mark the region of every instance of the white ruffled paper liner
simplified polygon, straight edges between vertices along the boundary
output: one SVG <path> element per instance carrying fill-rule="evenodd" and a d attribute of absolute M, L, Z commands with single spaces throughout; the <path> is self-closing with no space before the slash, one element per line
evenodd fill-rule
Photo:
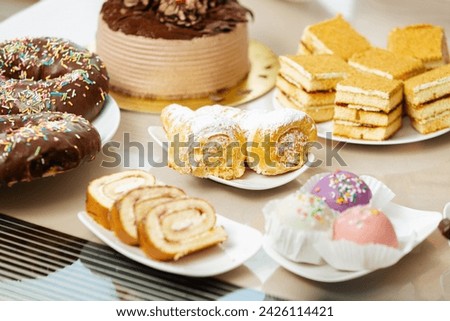
<path fill-rule="evenodd" d="M 390 202 L 395 197 L 395 193 L 391 190 L 383 183 L 374 177 L 365 175 L 361 175 L 360 178 L 367 184 L 370 189 L 372 193 L 372 197 L 369 205 L 374 208 L 382 210 L 382 208 Z M 319 180 L 330 173 L 322 173 L 312 176 L 299 190 L 300 193 L 310 193 L 313 189 L 313 187 L 317 184 Z"/>
<path fill-rule="evenodd" d="M 335 241 L 329 240 L 321 240 L 315 244 L 315 249 L 327 263 L 335 269 L 349 271 L 374 270 L 387 267 L 396 263 L 405 255 L 411 251 L 414 245 L 415 237 L 416 236 L 412 235 L 406 239 L 399 242 L 399 248 L 395 248 L 379 244 L 369 244 L 363 245 L 353 242 L 345 240 L 339 240 Z"/>
<path fill-rule="evenodd" d="M 398 262 L 401 258 L 412 250 L 416 236 L 410 235 L 401 240 L 399 238 L 399 248 L 395 248 L 379 244 L 366 244 L 362 245 L 357 243 L 345 240 L 340 240 L 334 241 L 330 238 L 321 240 L 315 243 L 314 247 L 321 257 L 332 267 L 339 270 L 350 271 L 373 270 L 388 267 Z M 374 177 L 361 174 L 360 178 L 368 185 L 372 193 L 372 197 L 369 206 L 381 210 L 395 197 L 394 192 L 383 183 Z M 313 188 L 321 178 L 330 173 L 322 173 L 314 176 L 305 183 L 299 191 L 304 193 L 311 192 Z M 385 213 L 388 217 L 390 213 Z"/>
<path fill-rule="evenodd" d="M 263 209 L 265 220 L 265 227 L 266 233 L 272 248 L 289 260 L 300 263 L 306 263 L 318 265 L 324 263 L 320 255 L 315 248 L 315 244 L 322 241 L 328 241 L 331 237 L 331 229 L 327 231 L 323 231 L 301 230 L 292 228 L 281 223 L 276 213 L 276 209 L 279 203 L 283 201 L 282 199 L 276 199 L 268 202 Z"/>

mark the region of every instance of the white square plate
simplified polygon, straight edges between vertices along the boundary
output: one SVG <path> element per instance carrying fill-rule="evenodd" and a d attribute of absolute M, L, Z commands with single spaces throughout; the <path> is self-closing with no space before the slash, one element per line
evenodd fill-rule
<path fill-rule="evenodd" d="M 191 254 L 176 261 L 167 262 L 157 261 L 148 257 L 141 251 L 139 247 L 131 246 L 123 243 L 117 238 L 113 232 L 104 228 L 95 222 L 86 212 L 83 211 L 78 213 L 78 217 L 83 224 L 102 241 L 115 250 L 125 256 L 137 262 L 158 270 L 175 274 L 194 277 L 208 277 L 224 273 L 233 269 L 239 266 L 252 256 L 260 249 L 262 242 L 262 234 L 255 229 L 239 223 L 219 215 L 217 215 L 217 225 L 222 225 L 228 234 L 228 238 L 223 244 L 206 249 L 196 253 Z"/>

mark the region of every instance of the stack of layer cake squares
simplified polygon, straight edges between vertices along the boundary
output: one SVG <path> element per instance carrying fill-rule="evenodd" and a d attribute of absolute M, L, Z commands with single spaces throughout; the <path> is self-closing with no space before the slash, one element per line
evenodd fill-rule
<path fill-rule="evenodd" d="M 352 69 L 346 62 L 354 53 L 364 51 L 371 47 L 369 41 L 357 32 L 340 14 L 335 17 L 306 27 L 297 51 L 297 56 L 280 56 L 280 63 L 281 67 L 277 82 L 278 93 L 277 91 L 276 98 L 282 106 L 299 109 L 307 113 L 318 123 L 333 120 L 335 105 L 335 89 L 338 82 L 348 77 Z"/>
<path fill-rule="evenodd" d="M 340 136 L 357 139 L 374 140 L 378 141 L 387 139 L 396 133 L 402 127 L 402 109 L 403 85 L 401 81 L 388 79 L 373 75 L 361 73 L 353 73 L 350 77 L 338 83 L 336 90 L 336 106 L 333 124 L 333 134 Z"/>
<path fill-rule="evenodd" d="M 276 100 L 284 107 L 300 109 L 311 115 L 316 122 L 333 121 L 333 135 L 351 138 L 376 141 L 390 139 L 402 126 L 402 117 L 407 113 L 411 119 L 411 124 L 418 132 L 425 134 L 450 127 L 450 69 L 448 51 L 444 28 L 428 24 L 417 24 L 392 29 L 389 35 L 387 49 L 373 47 L 367 39 L 356 31 L 340 14 L 333 18 L 307 26 L 304 30 L 295 56 L 280 56 L 280 70 L 277 80 Z"/>
<path fill-rule="evenodd" d="M 406 110 L 411 119 L 412 126 L 422 134 L 426 134 L 450 127 L 450 66 L 448 64 L 432 70 L 407 80 L 404 84 L 405 86 Z"/>
<path fill-rule="evenodd" d="M 302 110 L 313 118 L 317 123 L 331 120 L 333 118 L 335 103 L 335 88 L 337 83 L 347 77 L 351 69 L 343 59 L 335 55 L 288 55 L 280 57 L 280 69 L 276 84 L 278 91 L 276 94 L 276 98 L 282 106 Z"/>

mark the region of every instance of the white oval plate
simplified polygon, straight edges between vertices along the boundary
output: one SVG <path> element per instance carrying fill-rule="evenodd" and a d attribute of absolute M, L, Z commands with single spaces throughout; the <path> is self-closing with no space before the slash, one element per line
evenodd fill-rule
<path fill-rule="evenodd" d="M 314 160 L 314 155 L 309 153 L 308 161 L 304 166 L 294 171 L 283 174 L 272 176 L 261 175 L 251 170 L 247 169 L 244 175 L 238 179 L 226 180 L 218 177 L 210 176 L 207 178 L 219 183 L 237 188 L 248 190 L 266 190 L 278 187 L 286 184 L 294 180 L 307 170 L 309 166 Z M 147 129 L 150 135 L 156 143 L 166 150 L 168 142 L 167 141 L 166 135 L 162 127 L 158 126 L 151 126 Z"/>
<path fill-rule="evenodd" d="M 99 133 L 101 138 L 102 146 L 109 142 L 116 132 L 119 126 L 120 122 L 120 111 L 119 107 L 114 99 L 108 95 L 106 103 L 99 115 L 92 121 L 93 126 L 96 128 Z"/>
<path fill-rule="evenodd" d="M 391 202 L 383 208 L 383 212 L 389 217 L 396 231 L 402 234 L 415 234 L 415 238 L 412 249 L 428 237 L 437 227 L 443 215 L 437 212 L 416 210 L 395 204 Z M 334 268 L 327 264 L 319 265 L 314 265 L 298 263 L 288 260 L 271 248 L 266 236 L 264 237 L 263 248 L 269 256 L 279 264 L 291 272 L 298 275 L 312 280 L 329 283 L 340 282 L 354 279 L 373 272 L 375 270 L 350 271 L 341 271 Z"/>
<path fill-rule="evenodd" d="M 369 140 L 355 139 L 332 135 L 333 129 L 333 125 L 332 121 L 325 122 L 316 124 L 317 128 L 317 135 L 322 138 L 329 139 L 334 141 L 365 145 L 393 145 L 413 143 L 431 139 L 445 134 L 450 131 L 450 128 L 445 129 L 429 134 L 421 134 L 413 128 L 408 117 L 403 117 L 403 124 L 400 130 L 392 137 L 383 141 L 373 141 Z M 273 105 L 275 109 L 280 108 L 286 108 L 274 97 L 277 95 L 273 94 Z"/>
<path fill-rule="evenodd" d="M 255 254 L 261 248 L 262 240 L 262 234 L 255 229 L 239 223 L 217 214 L 217 225 L 222 225 L 228 234 L 228 238 L 223 244 L 206 249 L 196 253 L 191 254 L 176 261 L 168 262 L 156 261 L 146 256 L 139 247 L 127 245 L 121 242 L 112 231 L 106 229 L 96 223 L 85 211 L 78 213 L 78 217 L 85 226 L 102 241 L 115 250 L 125 256 L 135 261 L 155 269 L 166 272 L 181 275 L 193 277 L 208 277 L 224 273 L 238 267 Z"/>

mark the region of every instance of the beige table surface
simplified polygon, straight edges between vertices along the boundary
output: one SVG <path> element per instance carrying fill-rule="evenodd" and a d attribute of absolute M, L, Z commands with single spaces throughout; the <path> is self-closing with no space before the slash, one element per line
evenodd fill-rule
<path fill-rule="evenodd" d="M 347 144 L 341 148 L 339 154 L 346 163 L 343 167 L 335 161 L 326 163 L 326 148 L 315 151 L 315 155 L 324 162 L 322 166 L 309 170 L 297 180 L 282 187 L 266 191 L 245 191 L 226 186 L 207 180 L 180 175 L 168 168 L 150 168 L 145 158 L 145 167 L 166 183 L 181 187 L 191 195 L 208 199 L 220 213 L 262 231 L 264 223 L 261 210 L 268 200 L 285 196 L 298 188 L 312 175 L 342 167 L 355 173 L 372 175 L 381 180 L 397 194 L 394 202 L 412 208 L 441 212 L 446 202 L 450 202 L 450 133 L 428 141 L 396 146 L 368 146 Z M 440 233 L 436 231 L 395 266 L 374 272 L 364 277 L 350 281 L 332 284 L 311 281 L 290 273 L 270 259 L 262 250 L 242 266 L 217 277 L 236 285 L 258 289 L 282 298 L 298 300 L 450 300 L 450 248 Z M 385 47 L 387 34 L 391 28 L 412 23 L 429 22 L 444 26 L 450 35 L 450 1 L 388 0 L 340 1 L 311 1 L 302 5 L 278 0 L 243 0 L 242 2 L 253 10 L 256 18 L 250 27 L 251 37 L 267 44 L 278 54 L 294 52 L 303 29 L 306 25 L 331 17 L 339 11 L 376 46 Z M 124 165 L 109 170 L 101 166 L 102 161 L 110 160 L 100 153 L 96 160 L 72 172 L 27 184 L 22 184 L 0 190 L 0 212 L 93 241 L 100 242 L 78 221 L 76 213 L 84 208 L 85 190 L 89 181 L 101 175 L 121 171 Z M 56 1 L 49 0 L 40 3 L 0 24 L 1 38 L 29 35 L 55 34 L 68 37 L 87 46 L 94 40 L 96 19 L 100 1 L 79 1 L 76 7 L 69 1 Z M 123 146 L 124 134 L 129 133 L 131 140 L 144 144 L 146 155 L 152 147 L 146 127 L 160 124 L 158 115 L 145 114 L 122 111 L 120 127 L 113 139 Z M 271 109 L 271 94 L 245 107 L 255 109 Z M 138 168 L 138 149 L 131 149 L 130 158 L 131 168 Z M 83 15 L 83 27 L 78 26 L 77 15 Z M 71 14 L 64 16 L 69 5 Z M 326 146 L 325 140 L 320 140 L 321 145 Z M 25 19 L 30 26 L 24 25 Z"/>

